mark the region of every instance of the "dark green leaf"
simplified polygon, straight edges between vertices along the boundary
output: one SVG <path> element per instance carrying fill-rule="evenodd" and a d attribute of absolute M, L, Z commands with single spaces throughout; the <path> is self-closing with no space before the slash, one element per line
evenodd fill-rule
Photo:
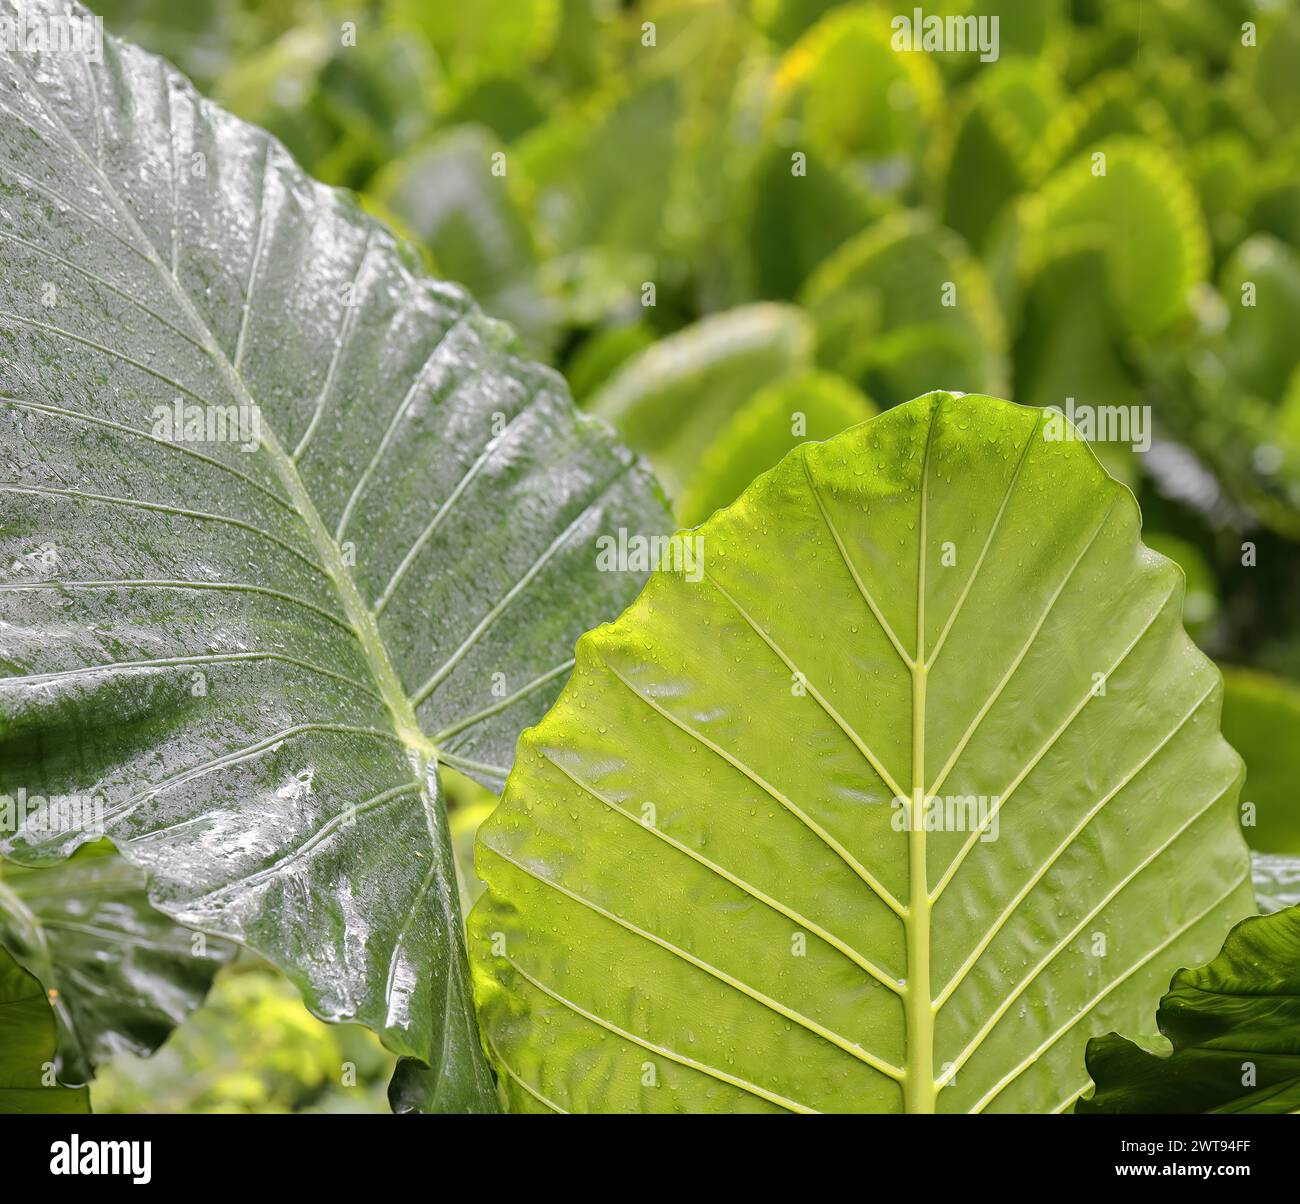
<path fill-rule="evenodd" d="M 621 606 L 638 585 L 634 573 L 594 573 L 597 532 L 657 528 L 667 520 L 649 473 L 600 426 L 578 416 L 557 375 L 522 359 L 509 330 L 483 316 L 461 290 L 420 276 L 415 255 L 341 193 L 310 181 L 273 139 L 216 108 L 157 58 L 107 38 L 102 63 L 67 54 L 6 56 L 0 76 L 0 227 L 9 269 L 0 285 L 0 433 L 4 470 L 3 564 L 22 566 L 0 585 L 0 749 L 8 789 L 102 801 L 103 825 L 30 824 L 3 839 L 5 853 L 31 863 L 59 860 L 102 831 L 150 880 L 151 900 L 176 921 L 245 943 L 288 971 L 316 1015 L 369 1025 L 392 1050 L 435 1067 L 429 1106 L 468 1111 L 496 1106 L 470 1007 L 452 855 L 436 766 L 447 762 L 495 785 L 505 779 L 518 729 L 539 714 L 567 674 L 575 636 Z"/>
<path fill-rule="evenodd" d="M 218 969 L 233 956 L 234 946 L 181 927 L 150 906 L 145 889 L 145 875 L 102 843 L 83 847 L 66 863 L 38 870 L 0 862 L 0 941 L 50 992 L 59 1026 L 58 1075 L 63 1083 L 82 1084 L 91 1079 L 96 1065 L 121 1052 L 150 1055 L 202 1001 Z"/>
<path fill-rule="evenodd" d="M 1205 966 L 1177 971 L 1156 1015 L 1160 1030 L 1173 1046 L 1166 1057 L 1149 1052 L 1113 1033 L 1088 1042 L 1087 1066 L 1097 1085 L 1093 1097 L 1079 1102 L 1078 1113 L 1244 1114 L 1289 1113 L 1300 1109 L 1300 907 L 1245 920 L 1230 931 L 1219 954 Z"/>

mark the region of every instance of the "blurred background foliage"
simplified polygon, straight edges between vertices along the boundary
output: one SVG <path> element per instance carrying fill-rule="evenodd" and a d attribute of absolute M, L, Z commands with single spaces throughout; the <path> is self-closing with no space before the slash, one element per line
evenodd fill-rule
<path fill-rule="evenodd" d="M 924 13 L 999 16 L 1000 56 L 893 51 L 890 20 L 913 4 L 819 0 L 472 0 L 99 0 L 108 28 L 172 59 L 220 104 L 276 133 L 313 175 L 359 192 L 364 204 L 424 250 L 431 271 L 467 285 L 488 312 L 513 324 L 534 354 L 564 371 L 580 404 L 612 421 L 657 467 L 685 523 L 699 522 L 804 438 L 823 438 L 932 387 L 997 393 L 1027 404 L 1150 405 L 1156 429 L 1148 452 L 1109 442 L 1096 450 L 1142 502 L 1148 543 L 1184 567 L 1188 629 L 1226 671 L 1225 731 L 1247 758 L 1262 903 L 1300 892 L 1300 606 L 1300 3 L 1278 0 L 927 0 Z M 240 959 L 222 971 L 207 1003 L 149 1061 L 119 1056 L 92 1087 L 97 1110 L 381 1110 L 389 1060 L 366 1034 L 315 1022 L 276 972 Z M 468 852 L 492 797 L 453 774 L 447 786 L 468 902 L 475 892 Z M 356 1087 L 342 1085 L 343 1063 L 357 1067 Z"/>

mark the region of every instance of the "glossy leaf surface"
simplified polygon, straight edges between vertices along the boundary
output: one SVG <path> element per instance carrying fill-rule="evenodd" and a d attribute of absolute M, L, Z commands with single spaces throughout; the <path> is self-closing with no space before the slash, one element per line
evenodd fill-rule
<path fill-rule="evenodd" d="M 1087 1064 L 1098 1086 L 1091 1099 L 1079 1103 L 1079 1113 L 1248 1114 L 1289 1113 L 1300 1109 L 1300 906 L 1273 914 L 1246 919 L 1229 933 L 1221 952 L 1206 965 L 1178 971 L 1160 1005 L 1157 1024 L 1174 1048 L 1166 1057 L 1146 1051 L 1114 1033 L 1089 1042 Z"/>
<path fill-rule="evenodd" d="M 575 636 L 623 604 L 638 584 L 633 573 L 594 574 L 595 534 L 665 522 L 660 495 L 642 464 L 574 408 L 558 376 L 521 358 L 509 330 L 483 316 L 460 289 L 423 278 L 415 255 L 341 193 L 310 181 L 275 140 L 208 103 L 161 60 L 108 38 L 100 63 L 77 54 L 7 55 L 0 67 L 0 228 L 7 268 L 0 286 L 0 429 L 3 562 L 26 566 L 0 585 L 0 755 L 10 782 L 34 795 L 101 799 L 103 833 L 151 879 L 151 901 L 179 922 L 245 943 L 286 969 L 318 1016 L 368 1024 L 391 1049 L 436 1068 L 428 1107 L 464 1110 L 496 1106 L 470 1008 L 452 856 L 436 770 L 440 760 L 496 785 L 508 770 L 518 729 L 542 711 L 568 671 Z M 22 828 L 2 841 L 5 853 L 31 863 L 59 860 L 100 832 L 59 822 Z"/>
<path fill-rule="evenodd" d="M 81 1084 L 91 1079 L 96 1065 L 118 1053 L 151 1054 L 203 1000 L 218 969 L 233 956 L 233 945 L 183 928 L 149 905 L 144 874 L 103 843 L 84 847 L 65 863 L 33 870 L 10 862 L 0 863 L 0 941 L 50 993 L 59 1029 L 57 1068 L 61 1083 Z"/>

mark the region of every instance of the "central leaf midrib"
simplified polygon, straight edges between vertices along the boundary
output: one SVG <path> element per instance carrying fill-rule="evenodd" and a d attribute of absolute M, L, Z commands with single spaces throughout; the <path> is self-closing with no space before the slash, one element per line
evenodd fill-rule
<path fill-rule="evenodd" d="M 904 923 L 907 963 L 904 1008 L 906 1054 L 903 1093 L 904 1111 L 912 1113 L 936 1112 L 937 1085 L 934 1071 L 935 1013 L 930 984 L 930 935 L 932 905 L 928 885 L 925 809 L 925 735 L 927 667 L 925 644 L 925 618 L 927 527 L 928 520 L 927 483 L 930 450 L 937 421 L 937 405 L 931 407 L 920 471 L 915 653 L 909 664 L 912 690 L 912 784 L 911 815 L 907 833 L 908 855 L 908 905 Z"/>

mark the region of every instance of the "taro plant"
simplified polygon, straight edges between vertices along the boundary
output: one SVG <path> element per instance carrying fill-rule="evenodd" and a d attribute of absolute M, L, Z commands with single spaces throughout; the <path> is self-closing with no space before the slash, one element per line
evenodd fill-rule
<path fill-rule="evenodd" d="M 1104 472 L 1086 445 L 1036 411 L 982 397 L 929 394 L 821 444 L 805 444 L 692 533 L 703 568 L 695 579 L 661 572 L 619 621 L 582 637 L 574 676 L 545 720 L 525 735 L 502 803 L 479 831 L 478 872 L 488 885 L 468 924 L 486 1042 L 513 1107 L 559 1111 L 1066 1111 L 1088 1090 L 1082 1050 L 1090 1034 L 1140 1025 L 1171 972 L 1216 950 L 1226 927 L 1254 910 L 1249 860 L 1235 815 L 1243 765 L 1218 732 L 1221 677 L 1182 630 L 1180 570 L 1142 545 L 1133 496 Z"/>
<path fill-rule="evenodd" d="M 393 1090 L 397 1106 L 481 1110 L 497 1105 L 471 1011 L 452 854 L 437 767 L 448 763 L 489 784 L 505 779 L 518 727 L 542 712 L 569 670 L 575 636 L 632 596 L 636 574 L 595 573 L 590 542 L 600 530 L 658 530 L 667 519 L 649 471 L 601 426 L 577 414 L 556 374 L 519 358 L 510 330 L 484 317 L 461 290 L 422 277 L 413 253 L 342 194 L 309 180 L 274 139 L 219 110 L 160 60 L 109 38 L 100 63 L 71 54 L 9 55 L 0 92 L 4 168 L 0 212 L 8 269 L 0 286 L 0 435 L 4 448 L 4 562 L 29 569 L 1 582 L 0 746 L 7 797 L 85 800 L 85 807 L 32 807 L 3 838 L 3 853 L 31 866 L 54 864 L 102 834 L 148 879 L 151 904 L 180 923 L 245 945 L 285 969 L 318 1016 L 366 1024 L 407 1061 Z"/>
<path fill-rule="evenodd" d="M 370 1027 L 389 1052 L 359 1034 L 397 1110 L 1287 1110 L 1300 845 L 1293 767 L 1300 668 L 1297 438 L 1297 9 L 1249 0 L 932 0 L 933 14 L 1001 17 L 999 56 L 896 50 L 885 0 L 640 1 L 428 0 L 101 0 L 108 27 L 178 63 L 212 102 L 160 60 L 111 38 L 100 55 L 0 51 L 0 961 L 0 1107 L 87 1107 L 86 1080 L 111 1061 L 97 1105 L 334 1107 L 328 1067 L 348 1042 L 291 1006 Z M 1030 406 L 1122 407 L 1141 430 L 1086 446 L 1042 411 L 935 389 L 1002 395 Z M 64 12 L 64 0 L 0 0 L 0 16 Z M 309 1068 L 281 1076 L 269 1048 Z"/>

